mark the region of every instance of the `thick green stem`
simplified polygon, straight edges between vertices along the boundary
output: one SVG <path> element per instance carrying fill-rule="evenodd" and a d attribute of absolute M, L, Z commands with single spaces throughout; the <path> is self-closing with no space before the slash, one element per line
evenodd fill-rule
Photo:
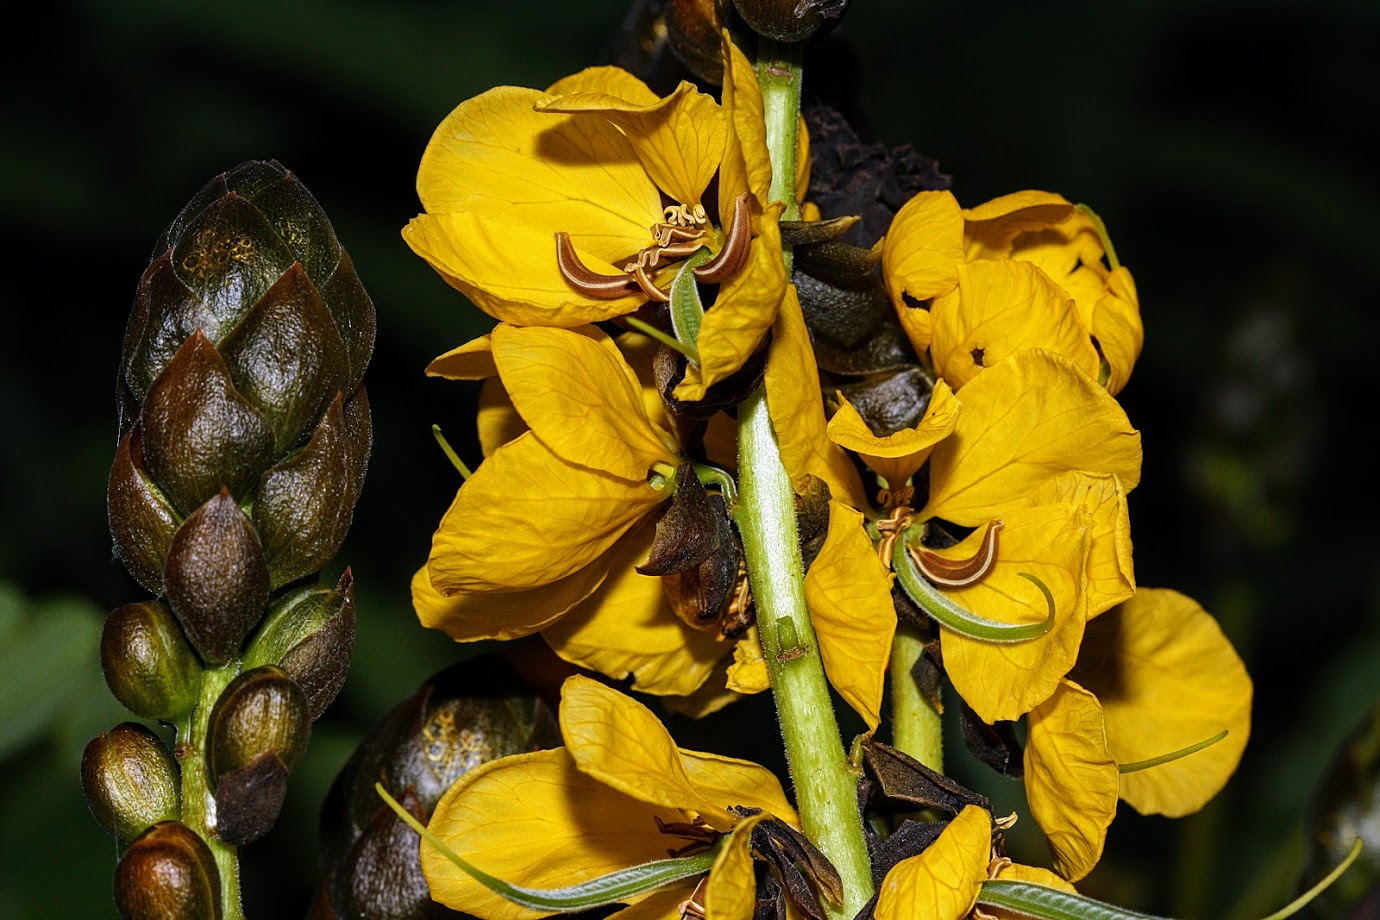
<path fill-rule="evenodd" d="M 211 709 L 223 691 L 238 673 L 239 665 L 237 661 L 223 667 L 204 671 L 200 699 L 189 714 L 177 724 L 177 755 L 181 772 L 182 800 L 182 822 L 203 838 L 212 853 L 219 871 L 223 920 L 245 920 L 240 893 L 237 848 L 221 841 L 214 832 L 215 806 L 205 753 Z"/>
<path fill-rule="evenodd" d="M 893 643 L 890 665 L 890 684 L 892 697 L 893 741 L 895 747 L 915 758 L 934 771 L 943 773 L 942 725 L 940 715 L 921 693 L 912 675 L 912 669 L 923 653 L 924 642 L 914 627 L 902 623 L 898 627 Z"/>
<path fill-rule="evenodd" d="M 856 800 L 856 776 L 852 773 L 840 737 L 816 636 L 805 605 L 804 576 L 795 515 L 795 500 L 790 477 L 783 464 L 768 409 L 766 389 L 760 386 L 738 409 L 740 490 L 736 518 L 741 534 L 760 635 L 804 831 L 837 868 L 843 885 L 844 903 L 824 905 L 831 920 L 851 919 L 868 902 L 874 888 Z M 768 144 L 773 164 L 772 200 L 786 202 L 788 218 L 798 212 L 793 192 L 801 78 L 797 47 L 763 42 L 757 70 L 763 94 Z"/>

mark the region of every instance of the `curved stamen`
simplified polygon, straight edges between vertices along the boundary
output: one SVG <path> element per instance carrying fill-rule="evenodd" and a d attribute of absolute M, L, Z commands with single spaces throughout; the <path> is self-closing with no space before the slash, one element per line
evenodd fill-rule
<path fill-rule="evenodd" d="M 604 275 L 590 270 L 579 258 L 568 233 L 556 232 L 558 268 L 563 278 L 578 292 L 594 299 L 610 300 L 633 294 L 640 285 L 636 279 L 626 274 Z"/>
<path fill-rule="evenodd" d="M 695 269 L 696 280 L 708 284 L 717 284 L 730 277 L 740 270 L 747 261 L 751 239 L 751 223 L 748 205 L 748 197 L 745 193 L 735 198 L 732 222 L 722 249 L 714 259 Z"/>
<path fill-rule="evenodd" d="M 638 264 L 632 265 L 629 270 L 636 284 L 651 301 L 662 303 L 669 302 L 670 298 L 668 294 L 656 287 L 647 274 L 640 260 Z"/>
<path fill-rule="evenodd" d="M 997 537 L 1004 524 L 1000 519 L 989 522 L 981 545 L 977 553 L 969 559 L 954 560 L 945 558 L 923 547 L 910 547 L 910 551 L 922 574 L 933 584 L 952 588 L 963 587 L 980 581 L 991 569 L 997 558 Z"/>

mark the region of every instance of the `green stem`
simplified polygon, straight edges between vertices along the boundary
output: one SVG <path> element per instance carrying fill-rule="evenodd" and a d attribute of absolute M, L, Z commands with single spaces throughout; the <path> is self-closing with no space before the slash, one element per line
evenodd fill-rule
<path fill-rule="evenodd" d="M 936 772 L 943 773 L 942 723 L 940 715 L 923 695 L 912 676 L 912 669 L 923 653 L 924 642 L 915 627 L 902 623 L 895 634 L 889 668 L 892 700 L 893 734 L 894 746 Z"/>
<path fill-rule="evenodd" d="M 239 665 L 237 661 L 223 667 L 204 671 L 199 700 L 188 715 L 177 723 L 177 755 L 181 771 L 182 799 L 182 822 L 204 839 L 214 857 L 219 873 L 221 888 L 222 920 L 244 920 L 240 891 L 237 849 L 219 839 L 214 830 L 215 807 L 205 750 L 211 711 L 222 692 L 237 674 Z"/>
<path fill-rule="evenodd" d="M 856 800 L 856 776 L 852 773 L 841 740 L 816 636 L 804 601 L 804 573 L 796 524 L 794 491 L 781 456 L 769 413 L 765 387 L 760 387 L 738 408 L 740 490 L 736 518 L 741 535 L 760 635 L 804 832 L 838 870 L 844 893 L 843 904 L 824 904 L 830 920 L 852 918 L 865 906 L 872 893 L 871 871 Z M 773 164 L 772 200 L 787 202 L 787 217 L 798 213 L 794 197 L 795 158 L 800 94 L 799 47 L 762 42 L 757 71 L 763 95 L 768 144 Z"/>

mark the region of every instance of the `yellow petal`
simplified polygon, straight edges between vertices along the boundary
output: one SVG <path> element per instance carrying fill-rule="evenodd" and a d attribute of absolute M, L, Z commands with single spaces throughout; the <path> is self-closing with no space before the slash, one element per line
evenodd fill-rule
<path fill-rule="evenodd" d="M 727 688 L 739 694 L 748 695 L 764 692 L 770 688 L 769 674 L 761 647 L 756 626 L 753 626 L 734 648 L 734 663 L 728 668 L 727 679 Z"/>
<path fill-rule="evenodd" d="M 594 593 L 542 633 L 548 644 L 562 659 L 620 681 L 631 676 L 634 690 L 659 695 L 687 695 L 695 692 L 733 647 L 710 634 L 687 626 L 673 614 L 666 601 L 660 578 L 638 574 L 634 565 L 647 556 L 653 532 L 650 521 L 628 533 L 609 553 L 611 574 Z"/>
<path fill-rule="evenodd" d="M 756 204 L 755 213 L 766 206 L 772 177 L 770 156 L 766 143 L 763 102 L 754 66 L 724 31 L 723 38 L 725 77 L 723 87 L 723 105 L 731 130 L 720 169 L 719 186 L 719 212 L 722 217 L 732 213 L 734 201 L 743 193 L 749 193 Z"/>
<path fill-rule="evenodd" d="M 1031 505 L 1065 502 L 1081 503 L 1092 517 L 1091 541 L 1087 569 L 1087 607 L 1090 620 L 1135 594 L 1135 582 L 1129 516 L 1125 492 L 1116 476 L 1109 474 L 1096 475 L 1072 470 L 1049 480 L 1029 495 Z"/>
<path fill-rule="evenodd" d="M 587 68 L 575 74 L 563 77 L 544 91 L 550 96 L 563 96 L 580 93 L 600 93 L 615 97 L 635 105 L 653 105 L 660 99 L 641 79 L 619 67 L 605 65 Z"/>
<path fill-rule="evenodd" d="M 840 448 L 829 440 L 815 358 L 794 286 L 788 285 L 774 328 L 774 337 L 765 373 L 768 406 L 785 468 L 797 483 L 809 473 L 827 482 L 834 498 L 854 508 L 865 508 L 867 501 L 855 468 Z"/>
<path fill-rule="evenodd" d="M 995 877 L 1002 880 L 1023 882 L 1052 888 L 1069 893 L 1076 894 L 1077 890 L 1072 883 L 1047 869 L 1016 863 L 1010 863 L 999 869 Z M 1009 916 L 1005 912 L 998 910 L 997 916 Z"/>
<path fill-rule="evenodd" d="M 619 793 L 578 770 L 566 749 L 560 748 L 491 761 L 463 775 L 439 800 L 428 827 L 464 858 L 487 873 L 524 887 L 553 888 L 575 884 L 665 856 L 666 849 L 678 841 L 659 832 L 654 817 L 669 822 L 684 820 L 675 809 L 656 808 Z M 425 843 L 421 848 L 422 864 L 433 898 L 450 907 L 489 920 L 531 920 L 545 913 L 521 907 L 487 890 Z"/>
<path fill-rule="evenodd" d="M 862 716 L 869 729 L 877 729 L 892 639 L 898 622 L 891 595 L 892 574 L 881 562 L 864 528 L 863 515 L 836 501 L 831 501 L 828 531 L 824 545 L 805 576 L 805 594 L 829 682 L 850 706 Z"/>
<path fill-rule="evenodd" d="M 664 727 L 647 708 L 619 692 L 590 679 L 575 674 L 562 685 L 560 720 L 563 739 L 579 770 L 618 791 L 650 804 L 677 810 L 725 832 L 736 822 L 725 806 L 734 802 L 715 802 L 705 797 L 692 783 L 674 741 Z"/>
<path fill-rule="evenodd" d="M 1129 270 L 1122 265 L 1108 276 L 1106 293 L 1096 302 L 1091 329 L 1111 369 L 1107 385 L 1108 391 L 1114 395 L 1124 387 L 1141 352 L 1144 336 L 1135 285 Z"/>
<path fill-rule="evenodd" d="M 562 113 L 588 118 L 597 116 L 621 129 L 651 180 L 677 203 L 687 205 L 700 204 L 700 197 L 722 161 L 729 127 L 722 109 L 711 97 L 700 92 L 690 82 L 683 82 L 669 96 L 652 103 L 642 103 L 599 92 L 586 92 L 564 95 L 539 102 L 536 109 L 543 113 Z"/>
<path fill-rule="evenodd" d="M 943 628 L 941 638 L 945 668 L 958 692 L 984 721 L 1013 720 L 1047 698 L 1076 661 L 1086 619 L 1085 567 L 1089 545 L 1089 514 L 1078 505 L 1054 504 L 1025 509 L 1014 509 L 1004 516 L 997 549 L 997 562 L 985 578 L 972 586 L 944 591 L 954 601 L 983 617 L 1009 623 L 1039 623 L 1047 617 L 1047 604 L 1036 586 L 1018 574 L 1023 571 L 1042 579 L 1055 600 L 1055 617 L 1052 629 L 1038 638 L 1023 642 L 998 644 L 977 640 Z M 956 547 L 939 553 L 955 559 L 974 556 L 985 532 L 979 529 Z"/>
<path fill-rule="evenodd" d="M 456 380 L 479 380 L 494 376 L 498 373 L 492 355 L 491 336 L 487 334 L 470 341 L 435 358 L 426 369 L 426 375 Z"/>
<path fill-rule="evenodd" d="M 1250 733 L 1252 683 L 1241 660 L 1212 616 L 1190 598 L 1169 589 L 1141 589 L 1128 602 L 1089 625 L 1082 655 L 1073 675 L 1099 696 L 1104 709 L 1110 752 L 1118 763 L 1132 763 L 1176 751 L 1228 729 L 1229 735 L 1217 744 L 1176 761 L 1123 775 L 1120 796 L 1141 813 L 1177 817 L 1197 811 L 1220 790 L 1237 766 Z"/>
<path fill-rule="evenodd" d="M 842 394 L 838 393 L 839 408 L 828 422 L 827 435 L 837 444 L 858 454 L 869 467 L 893 487 L 902 487 L 928 458 L 935 444 L 947 437 L 954 429 L 961 406 L 949 385 L 941 379 L 936 382 L 924 415 L 916 426 L 881 437 L 874 435 L 867 423 Z"/>
<path fill-rule="evenodd" d="M 674 465 L 676 461 L 646 416 L 641 389 L 621 355 L 582 334 L 562 329 L 500 325 L 493 332 L 493 357 L 514 406 L 539 439 L 564 460 L 630 480 L 645 479 L 652 465 L 660 461 Z"/>
<path fill-rule="evenodd" d="M 608 559 L 603 557 L 569 575 L 550 584 L 521 591 L 505 592 L 465 592 L 447 597 L 436 590 L 425 566 L 414 575 L 411 586 L 413 604 L 422 626 L 443 630 L 456 641 L 465 642 L 489 639 L 509 640 L 532 634 L 548 626 L 597 589 L 608 573 Z"/>
<path fill-rule="evenodd" d="M 1108 826 L 1115 815 L 1119 775 L 1108 749 L 1101 708 L 1095 696 L 1072 681 L 1063 681 L 1051 698 L 1030 712 L 1029 731 L 1024 757 L 1026 791 L 1031 813 L 1048 839 L 1057 871 L 1072 882 L 1083 878 L 1100 859 Z"/>
<path fill-rule="evenodd" d="M 1039 349 L 1027 349 L 984 371 L 964 388 L 962 412 L 952 435 L 939 443 L 931 456 L 929 501 L 924 510 L 925 517 L 937 516 L 964 526 L 978 526 L 1003 515 L 1004 508 L 1068 469 L 1117 475 L 1128 493 L 1138 484 L 1141 458 L 1140 437 L 1115 399 L 1061 356 Z"/>
<path fill-rule="evenodd" d="M 550 325 L 568 327 L 611 319 L 638 309 L 647 299 L 640 292 L 613 300 L 599 300 L 580 295 L 564 278 L 557 267 L 555 232 L 564 228 L 558 216 L 540 227 L 505 222 L 471 211 L 418 215 L 402 230 L 407 244 L 449 282 L 491 317 L 518 325 Z M 621 270 L 584 247 L 593 243 L 581 237 L 576 240 L 577 251 L 590 269 L 603 274 L 617 274 Z M 649 227 L 660 215 L 648 220 L 638 241 L 625 243 L 624 255 L 646 245 Z"/>
<path fill-rule="evenodd" d="M 533 108 L 549 96 L 534 89 L 499 86 L 462 103 L 439 124 L 421 160 L 417 182 L 419 196 L 427 213 L 471 212 L 486 220 L 501 216 L 503 225 L 540 228 L 549 241 L 557 229 L 579 234 L 589 251 L 610 261 L 645 244 L 649 226 L 661 217 L 662 209 L 656 186 L 646 175 L 631 145 L 617 128 L 601 120 L 540 113 Z M 547 251 L 554 256 L 553 242 Z"/>
<path fill-rule="evenodd" d="M 958 266 L 963 260 L 963 225 L 962 214 L 952 194 L 946 191 L 921 192 L 908 201 L 895 216 L 885 239 L 883 251 L 883 274 L 893 302 L 899 311 L 906 311 L 906 297 L 922 302 L 947 293 L 958 283 Z"/>
<path fill-rule="evenodd" d="M 1056 193 L 1028 190 L 1002 196 L 971 209 L 965 209 L 962 215 L 965 222 L 966 256 L 969 260 L 988 258 L 1002 258 L 1010 255 L 1013 241 L 1021 234 L 1054 226 L 1063 222 L 1074 214 L 1074 207 L 1065 199 Z"/>
<path fill-rule="evenodd" d="M 1064 355 L 1090 377 L 1096 378 L 1101 361 L 1068 295 L 1037 268 L 1025 262 L 983 260 L 959 267 L 959 285 L 954 291 L 935 300 L 931 308 L 932 334 L 931 352 L 936 371 L 957 390 L 981 372 L 1022 349 L 1040 347 Z"/>
<path fill-rule="evenodd" d="M 461 487 L 435 534 L 428 566 L 435 589 L 446 595 L 469 591 L 509 591 L 549 584 L 572 574 L 604 553 L 621 535 L 665 497 L 642 480 L 628 480 L 569 464 L 554 454 L 530 431 L 494 452 Z"/>
<path fill-rule="evenodd" d="M 799 818 L 784 792 L 775 774 L 758 764 L 712 753 L 680 749 L 682 764 L 693 785 L 711 801 L 760 809 L 769 815 L 777 817 L 794 827 L 799 828 Z"/>
<path fill-rule="evenodd" d="M 969 804 L 922 853 L 898 862 L 887 875 L 878 893 L 875 915 L 878 920 L 962 920 L 976 903 L 982 881 L 986 879 L 991 850 L 991 822 L 987 811 Z"/>
<path fill-rule="evenodd" d="M 476 418 L 479 442 L 484 457 L 489 457 L 500 447 L 514 440 L 529 429 L 516 410 L 500 380 L 496 376 L 485 380 L 480 392 Z"/>
<path fill-rule="evenodd" d="M 704 902 L 707 920 L 751 920 L 755 911 L 757 886 L 751 848 L 752 829 L 766 816 L 755 815 L 741 820 L 716 858 L 706 888 Z"/>
<path fill-rule="evenodd" d="M 679 906 L 693 894 L 698 878 L 693 878 L 657 890 L 646 895 L 636 903 L 610 914 L 607 920 L 666 920 L 677 916 Z"/>
<path fill-rule="evenodd" d="M 662 696 L 661 701 L 668 712 L 694 719 L 700 719 L 719 711 L 740 700 L 742 695 L 727 688 L 727 674 L 732 662 L 732 658 L 727 656 L 719 661 L 715 668 L 695 692 L 689 695 L 677 696 Z"/>

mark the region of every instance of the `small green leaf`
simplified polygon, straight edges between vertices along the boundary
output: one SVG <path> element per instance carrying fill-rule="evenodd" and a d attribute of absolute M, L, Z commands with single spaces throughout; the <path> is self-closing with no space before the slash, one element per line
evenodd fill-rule
<path fill-rule="evenodd" d="M 457 867 L 493 892 L 519 905 L 530 909 L 557 912 L 571 912 L 623 902 L 636 895 L 664 887 L 675 882 L 708 872 L 728 836 L 723 837 L 709 850 L 693 856 L 653 861 L 609 874 L 580 884 L 558 889 L 533 889 L 516 886 L 489 875 L 466 861 L 448 847 L 415 818 L 385 790 L 382 784 L 375 783 L 375 791 L 396 814 Z"/>
<path fill-rule="evenodd" d="M 946 597 L 921 574 L 907 550 L 904 539 L 897 539 L 891 560 L 897 578 L 905 592 L 919 607 L 945 627 L 974 639 L 995 643 L 1012 643 L 1032 640 L 1046 634 L 1053 626 L 1055 611 L 1053 597 L 1047 586 L 1036 576 L 1023 572 L 1017 574 L 1033 583 L 1045 597 L 1048 609 L 1047 618 L 1038 624 L 1010 624 L 988 619 L 975 614 Z"/>

